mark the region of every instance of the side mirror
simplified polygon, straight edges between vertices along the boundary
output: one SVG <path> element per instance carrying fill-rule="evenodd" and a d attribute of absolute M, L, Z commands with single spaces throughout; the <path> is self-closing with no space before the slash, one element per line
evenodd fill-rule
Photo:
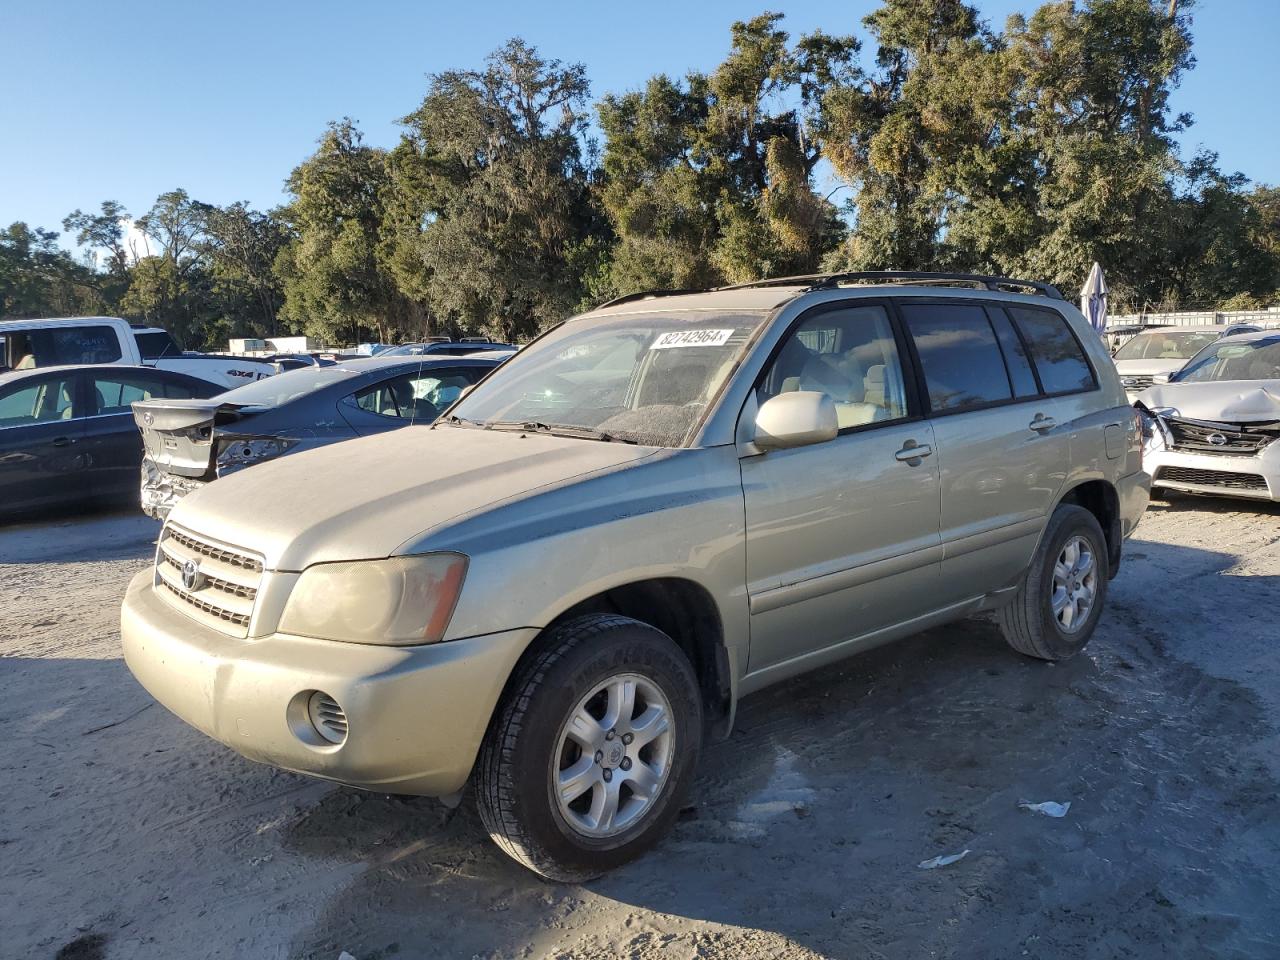
<path fill-rule="evenodd" d="M 762 450 L 783 449 L 825 442 L 835 438 L 839 430 L 837 415 L 833 401 L 826 393 L 815 391 L 793 391 L 777 395 L 763 404 L 756 415 L 754 443 Z"/>
<path fill-rule="evenodd" d="M 1167 373 L 1158 373 L 1152 376 L 1152 384 L 1168 384 L 1171 379 L 1171 374 Z"/>

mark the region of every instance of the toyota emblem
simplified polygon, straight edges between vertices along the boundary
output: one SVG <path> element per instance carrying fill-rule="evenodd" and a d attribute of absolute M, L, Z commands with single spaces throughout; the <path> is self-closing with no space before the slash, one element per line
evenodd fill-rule
<path fill-rule="evenodd" d="M 1222 446 L 1227 444 L 1228 439 L 1224 434 L 1215 432 L 1208 435 L 1207 439 L 1210 444 L 1216 446 Z"/>
<path fill-rule="evenodd" d="M 199 584 L 200 578 L 199 562 L 193 558 L 185 562 L 182 567 L 182 580 L 184 587 L 188 590 L 195 590 Z"/>
<path fill-rule="evenodd" d="M 152 425 L 154 421 L 153 414 L 149 412 L 145 412 L 143 418 L 146 425 Z"/>

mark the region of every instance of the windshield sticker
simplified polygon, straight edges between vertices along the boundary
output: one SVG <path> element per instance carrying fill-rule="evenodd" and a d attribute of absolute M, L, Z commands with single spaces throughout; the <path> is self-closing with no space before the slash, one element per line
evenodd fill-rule
<path fill-rule="evenodd" d="M 723 346 L 734 333 L 734 329 L 725 329 L 713 330 L 704 329 L 700 330 L 674 331 L 663 334 L 657 338 L 650 348 L 652 350 L 686 347 L 705 346 Z"/>

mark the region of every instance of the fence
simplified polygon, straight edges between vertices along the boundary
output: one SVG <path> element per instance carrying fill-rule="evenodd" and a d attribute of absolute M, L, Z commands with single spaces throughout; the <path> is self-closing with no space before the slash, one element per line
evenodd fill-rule
<path fill-rule="evenodd" d="M 1248 323 L 1266 327 L 1280 327 L 1280 308 L 1274 307 L 1268 309 L 1227 311 L 1189 311 L 1158 313 L 1149 312 L 1133 314 L 1107 315 L 1107 325 L 1173 326 L 1224 325 Z"/>

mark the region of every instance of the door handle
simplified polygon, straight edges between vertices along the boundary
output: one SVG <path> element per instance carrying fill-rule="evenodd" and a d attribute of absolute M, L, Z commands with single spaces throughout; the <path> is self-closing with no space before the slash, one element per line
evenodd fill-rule
<path fill-rule="evenodd" d="M 1047 431 L 1053 429 L 1057 426 L 1056 420 L 1051 417 L 1047 417 L 1041 414 L 1037 414 L 1033 420 L 1028 426 L 1032 431 L 1039 432 Z"/>
<path fill-rule="evenodd" d="M 919 444 L 913 440 L 907 440 L 902 448 L 895 453 L 895 457 L 898 461 L 907 463 L 914 466 L 923 458 L 932 454 L 932 447 L 927 444 Z"/>
<path fill-rule="evenodd" d="M 52 442 L 52 446 L 57 447 L 67 447 L 72 445 L 76 442 L 75 438 L 69 437 L 57 437 Z"/>

